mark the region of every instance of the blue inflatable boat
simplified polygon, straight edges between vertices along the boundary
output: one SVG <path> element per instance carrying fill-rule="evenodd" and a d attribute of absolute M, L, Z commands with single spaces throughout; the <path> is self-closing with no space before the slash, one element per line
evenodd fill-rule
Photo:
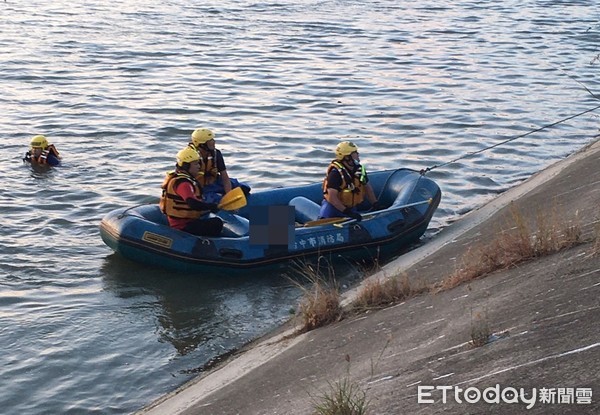
<path fill-rule="evenodd" d="M 375 212 L 362 211 L 363 219 L 359 221 L 343 218 L 331 220 L 318 220 L 319 207 L 322 200 L 322 183 L 260 191 L 247 195 L 247 206 L 234 213 L 221 210 L 218 214 L 225 222 L 222 235 L 218 237 L 199 237 L 169 227 L 165 216 L 156 204 L 117 209 L 107 214 L 101 222 L 100 229 L 103 241 L 116 252 L 133 261 L 192 273 L 255 272 L 274 267 L 289 265 L 289 261 L 296 260 L 311 262 L 322 256 L 357 261 L 396 255 L 423 235 L 441 199 L 441 191 L 435 182 L 413 170 L 399 169 L 369 173 L 369 179 L 382 208 Z M 252 215 L 276 207 L 282 212 L 290 212 L 292 217 L 279 222 L 254 224 Z M 275 232 L 287 236 L 287 243 L 265 241 L 264 235 Z"/>

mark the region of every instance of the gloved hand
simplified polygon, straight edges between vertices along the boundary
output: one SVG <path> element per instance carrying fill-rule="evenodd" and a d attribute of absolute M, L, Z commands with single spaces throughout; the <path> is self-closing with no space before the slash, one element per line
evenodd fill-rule
<path fill-rule="evenodd" d="M 357 221 L 361 221 L 362 219 L 362 217 L 358 212 L 354 211 L 350 208 L 346 208 L 343 212 L 345 215 Z"/>
<path fill-rule="evenodd" d="M 218 204 L 214 203 L 209 203 L 208 205 L 210 212 L 215 214 L 220 210 L 218 206 Z"/>
<path fill-rule="evenodd" d="M 375 211 L 382 210 L 383 208 L 383 206 L 377 201 L 373 203 L 370 209 L 370 211 Z"/>

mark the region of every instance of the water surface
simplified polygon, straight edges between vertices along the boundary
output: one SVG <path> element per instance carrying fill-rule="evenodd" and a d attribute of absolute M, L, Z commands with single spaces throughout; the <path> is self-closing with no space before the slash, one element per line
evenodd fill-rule
<path fill-rule="evenodd" d="M 250 183 L 255 190 L 319 181 L 339 139 L 355 140 L 369 170 L 405 167 L 420 169 L 440 164 L 592 108 L 599 103 L 579 82 L 598 92 L 599 5 L 581 1 L 458 1 L 449 3 L 393 1 L 206 1 L 194 5 L 180 0 L 90 1 L 8 1 L 0 4 L 0 125 L 2 133 L 0 255 L 0 374 L 0 407 L 13 414 L 70 413 L 129 414 L 191 378 L 208 361 L 268 331 L 288 318 L 300 292 L 290 281 L 277 275 L 233 279 L 223 275 L 182 275 L 134 264 L 115 255 L 101 242 L 98 227 L 101 217 L 114 208 L 156 202 L 163 177 L 195 127 L 212 127 L 232 175 Z M 582 147 L 598 134 L 598 114 L 593 112 L 428 173 L 441 186 L 445 196 L 427 234 L 431 236 L 464 214 L 555 161 Z M 64 156 L 63 166 L 49 171 L 35 171 L 20 162 L 32 135 L 44 132 Z"/>

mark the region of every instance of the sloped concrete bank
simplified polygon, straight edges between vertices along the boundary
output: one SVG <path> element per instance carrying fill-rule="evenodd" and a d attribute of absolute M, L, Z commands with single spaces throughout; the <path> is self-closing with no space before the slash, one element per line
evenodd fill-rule
<path fill-rule="evenodd" d="M 315 400 L 339 379 L 349 379 L 367 393 L 370 414 L 495 413 L 575 414 L 600 413 L 600 331 L 598 321 L 600 314 L 600 257 L 590 255 L 593 244 L 587 243 L 489 276 L 436 295 L 424 295 L 380 311 L 367 313 L 299 336 L 290 336 L 292 328 L 256 342 L 218 367 L 141 410 L 141 414 L 311 414 Z M 596 143 L 541 172 L 455 223 L 427 244 L 387 265 L 374 279 L 406 273 L 413 281 L 436 282 L 449 275 L 469 248 L 485 242 L 509 223 L 511 203 L 527 220 L 533 220 L 542 208 L 551 207 L 568 218 L 577 216 L 585 238 L 591 238 L 600 216 L 600 144 Z M 469 344 L 473 322 L 486 323 L 495 334 L 494 341 L 476 349 Z M 344 304 L 350 303 L 358 291 L 358 287 L 345 294 Z M 512 391 L 523 394 L 511 397 Z"/>

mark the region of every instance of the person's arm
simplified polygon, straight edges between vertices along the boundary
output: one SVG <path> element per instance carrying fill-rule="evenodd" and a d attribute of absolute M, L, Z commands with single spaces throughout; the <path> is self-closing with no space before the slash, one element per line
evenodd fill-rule
<path fill-rule="evenodd" d="M 342 181 L 341 176 L 338 170 L 332 169 L 329 173 L 327 179 L 327 190 L 326 188 L 327 196 L 327 201 L 337 209 L 342 213 L 346 208 L 341 201 L 339 194 L 341 190 Z"/>
<path fill-rule="evenodd" d="M 362 216 L 352 208 L 347 208 L 341 201 L 339 197 L 339 191 L 334 188 L 328 188 L 327 191 L 329 198 L 328 202 L 345 215 L 357 221 L 362 220 Z"/>
<path fill-rule="evenodd" d="M 194 189 L 192 184 L 186 181 L 183 181 L 177 185 L 174 190 L 179 196 L 183 198 L 190 208 L 201 211 L 205 211 L 207 210 L 214 211 L 218 210 L 217 204 L 211 203 L 207 203 L 199 199 L 195 196 Z"/>
<path fill-rule="evenodd" d="M 223 185 L 225 193 L 229 193 L 227 192 L 231 191 L 231 181 L 228 175 L 227 170 L 224 170 L 220 172 L 221 177 L 221 181 Z"/>
<path fill-rule="evenodd" d="M 333 188 L 328 188 L 327 191 L 328 198 L 328 202 L 341 212 L 343 212 L 346 208 L 341 201 L 339 197 L 339 192 L 337 189 Z"/>
<path fill-rule="evenodd" d="M 218 171 L 221 176 L 221 182 L 224 188 L 225 193 L 231 192 L 231 181 L 229 176 L 227 170 L 222 154 L 220 150 L 215 151 L 216 162 L 216 166 Z"/>
<path fill-rule="evenodd" d="M 61 157 L 58 151 L 54 145 L 52 144 L 50 144 L 48 149 L 49 153 L 54 155 L 59 161 Z"/>
<path fill-rule="evenodd" d="M 60 159 L 52 153 L 49 153 L 47 157 L 47 161 L 48 165 L 52 166 L 56 166 L 60 164 Z"/>
<path fill-rule="evenodd" d="M 374 193 L 374 191 L 370 183 L 367 183 L 365 186 L 365 193 L 369 202 L 372 204 L 370 205 L 375 205 L 377 202 L 377 198 Z"/>

